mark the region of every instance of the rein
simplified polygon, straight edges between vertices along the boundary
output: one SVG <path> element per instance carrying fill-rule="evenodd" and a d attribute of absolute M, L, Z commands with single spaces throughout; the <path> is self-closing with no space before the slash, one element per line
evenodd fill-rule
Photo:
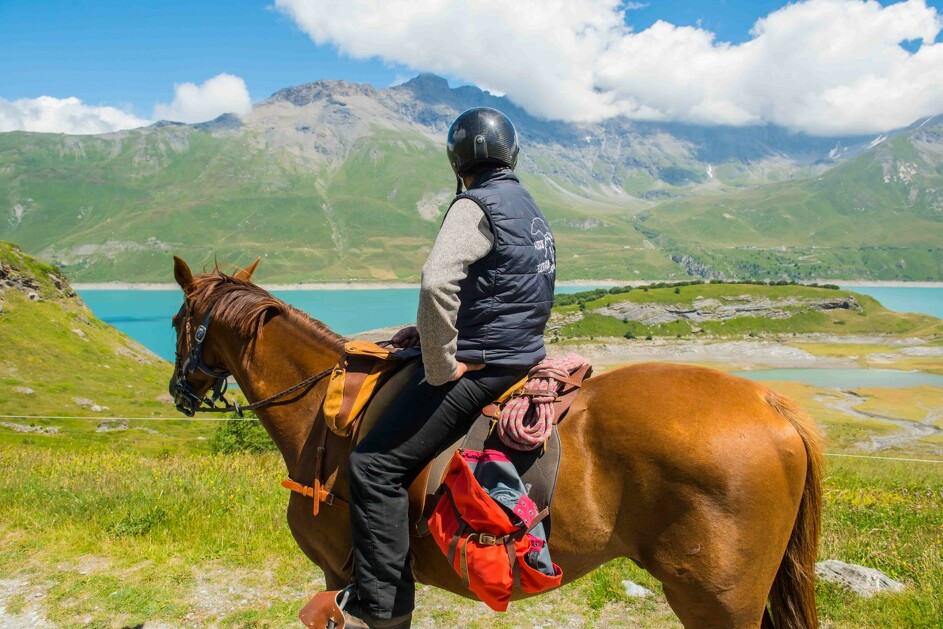
<path fill-rule="evenodd" d="M 193 417 L 197 413 L 209 413 L 234 412 L 241 418 L 246 410 L 254 410 L 268 406 L 284 397 L 314 384 L 332 373 L 333 367 L 313 375 L 288 388 L 262 400 L 243 406 L 234 401 L 230 403 L 224 396 L 228 389 L 228 378 L 231 374 L 229 370 L 213 368 L 206 364 L 202 356 L 202 348 L 211 319 L 213 307 L 209 308 L 202 323 L 194 333 L 194 346 L 181 366 L 179 351 L 176 356 L 177 369 L 175 378 L 171 384 L 171 391 L 174 396 L 177 410 L 189 417 Z M 201 397 L 195 393 L 187 377 L 198 370 L 214 379 L 211 387 L 212 397 L 205 395 Z M 186 302 L 181 308 L 178 314 L 185 313 Z M 184 325 L 188 331 L 190 321 L 188 317 Z M 222 402 L 223 406 L 217 406 L 217 402 Z"/>

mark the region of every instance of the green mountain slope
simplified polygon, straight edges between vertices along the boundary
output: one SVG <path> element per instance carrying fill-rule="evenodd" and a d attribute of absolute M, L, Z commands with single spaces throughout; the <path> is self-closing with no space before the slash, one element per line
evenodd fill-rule
<path fill-rule="evenodd" d="M 40 416 L 105 418 L 119 416 L 171 416 L 176 413 L 165 394 L 172 367 L 126 336 L 95 318 L 56 269 L 30 257 L 9 243 L 0 243 L 0 416 Z M 0 418 L 0 442 L 18 442 L 24 439 L 68 447 L 84 440 L 95 439 L 97 429 L 107 431 L 115 444 L 130 440 L 148 442 L 154 433 L 149 424 L 78 419 L 35 420 L 17 417 Z M 197 433 L 180 422 L 160 422 L 161 445 L 166 446 L 178 437 L 192 441 Z"/>
<path fill-rule="evenodd" d="M 845 278 L 940 280 L 943 274 L 943 118 L 936 118 L 914 130 L 886 140 L 866 152 L 816 178 L 782 183 L 728 194 L 717 194 L 667 203 L 638 215 L 637 227 L 696 274 L 705 277 L 787 277 L 796 279 Z"/>
<path fill-rule="evenodd" d="M 172 252 L 208 266 L 215 260 L 264 255 L 271 278 L 280 281 L 349 279 L 416 280 L 452 194 L 454 177 L 434 140 L 420 133 L 377 127 L 356 138 L 330 159 L 312 161 L 282 146 L 259 150 L 255 132 L 214 134 L 186 126 L 168 126 L 108 136 L 75 138 L 27 133 L 0 134 L 0 202 L 9 205 L 8 219 L 0 224 L 0 236 L 17 239 L 23 247 L 55 262 L 75 281 L 114 280 L 167 281 L 167 261 Z M 644 277 L 669 277 L 683 274 L 665 255 L 653 250 L 623 216 L 624 208 L 599 194 L 577 195 L 542 177 L 522 172 L 554 226 L 562 250 L 574 252 L 560 265 L 562 277 L 617 277 L 633 271 Z"/>
<path fill-rule="evenodd" d="M 168 281 L 168 257 L 176 253 L 200 266 L 262 254 L 272 281 L 341 280 L 415 280 L 455 188 L 441 145 L 449 121 L 465 106 L 496 105 L 512 113 L 524 142 L 518 172 L 547 214 L 558 240 L 558 275 L 563 279 L 726 277 L 856 277 L 934 279 L 943 278 L 939 250 L 941 169 L 940 119 L 884 139 L 812 138 L 772 127 L 715 128 L 618 120 L 578 125 L 534 119 L 508 101 L 469 86 L 451 89 L 443 79 L 422 75 L 404 85 L 383 90 L 338 81 L 313 83 L 282 90 L 241 118 L 227 116 L 199 125 L 160 123 L 147 128 L 98 136 L 70 136 L 16 132 L 0 134 L 0 236 L 57 265 L 74 281 Z"/>

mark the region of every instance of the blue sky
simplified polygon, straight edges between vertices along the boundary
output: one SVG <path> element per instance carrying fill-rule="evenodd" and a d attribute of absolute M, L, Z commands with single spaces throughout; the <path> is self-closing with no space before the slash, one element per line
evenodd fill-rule
<path fill-rule="evenodd" d="M 223 72 L 243 79 L 252 101 L 259 101 L 280 88 L 319 79 L 344 79 L 384 87 L 422 71 L 437 71 L 456 83 L 471 82 L 504 93 L 546 117 L 604 117 L 617 110 L 597 104 L 564 104 L 557 109 L 539 106 L 553 95 L 540 93 L 539 85 L 527 86 L 537 105 L 512 89 L 518 83 L 507 75 L 479 73 L 470 59 L 449 65 L 414 54 L 398 54 L 394 44 L 371 53 L 371 41 L 360 42 L 352 53 L 367 59 L 356 59 L 338 51 L 337 44 L 346 45 L 344 33 L 351 32 L 340 16 L 320 35 L 310 16 L 307 23 L 298 8 L 305 0 L 285 0 L 280 10 L 272 6 L 275 0 L 146 1 L 0 0 L 0 99 L 11 101 L 47 96 L 61 99 L 74 96 L 85 105 L 117 107 L 142 119 L 152 119 L 156 103 L 170 103 L 175 99 L 174 85 L 189 82 L 199 84 Z M 634 33 L 642 33 L 660 19 L 676 27 L 690 26 L 713 34 L 716 42 L 740 44 L 751 40 L 750 29 L 758 19 L 782 8 L 786 3 L 763 0 L 653 0 L 647 3 L 622 2 L 622 18 Z M 659 99 L 614 88 L 612 94 L 624 104 L 617 112 L 639 117 L 662 116 L 679 119 L 701 114 L 667 111 L 663 104 L 650 104 Z M 703 115 L 748 119 L 763 107 L 740 114 L 741 102 L 719 104 L 720 109 Z M 612 72 L 602 67 L 599 80 L 618 83 Z M 943 0 L 931 0 L 925 5 L 943 11 Z M 324 43 L 317 46 L 309 33 Z M 588 113 L 577 113 L 585 105 Z M 350 20 L 358 19 L 352 9 Z"/>

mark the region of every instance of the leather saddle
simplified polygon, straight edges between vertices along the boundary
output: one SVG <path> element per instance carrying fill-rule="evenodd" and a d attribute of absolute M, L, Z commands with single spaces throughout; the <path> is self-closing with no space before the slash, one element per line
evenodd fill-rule
<path fill-rule="evenodd" d="M 516 383 L 496 400 L 482 409 L 482 413 L 472 425 L 469 432 L 453 443 L 445 444 L 435 458 L 422 469 L 408 488 L 410 532 L 418 538 L 428 534 L 424 516 L 428 516 L 426 504 L 434 500 L 447 466 L 457 448 L 481 449 L 485 447 L 502 448 L 495 437 L 491 435 L 492 422 L 500 416 L 502 404 L 519 392 L 527 381 L 527 377 Z M 521 470 L 525 483 L 532 486 L 537 495 L 535 502 L 542 507 L 549 506 L 560 458 L 560 444 L 558 432 L 554 430 L 547 448 L 530 453 L 510 452 L 516 463 L 520 460 L 525 468 Z M 362 416 L 354 437 L 355 446 L 373 428 L 379 419 L 401 392 L 419 365 L 418 361 L 410 362 L 388 379 L 372 398 Z M 578 385 L 567 387 L 554 403 L 557 422 L 561 419 L 575 399 L 579 389 Z M 587 368 L 573 375 L 573 381 L 578 383 L 592 371 Z"/>
<path fill-rule="evenodd" d="M 445 444 L 435 458 L 419 472 L 408 489 L 410 531 L 417 536 L 423 536 L 426 532 L 422 526 L 428 498 L 435 497 L 452 454 L 459 446 L 467 449 L 504 448 L 492 433 L 493 424 L 500 416 L 503 403 L 523 390 L 527 381 L 525 377 L 492 403 L 487 405 L 472 425 L 468 434 L 452 444 Z M 544 499 L 535 501 L 541 508 L 549 507 L 560 459 L 560 439 L 557 431 L 553 431 L 545 447 L 528 453 L 506 450 L 518 468 L 526 485 L 530 485 L 528 492 L 533 499 L 533 491 Z M 353 422 L 351 447 L 355 447 L 372 428 L 404 388 L 419 365 L 419 361 L 411 360 L 391 374 L 367 401 L 364 409 Z M 346 502 L 332 494 L 333 478 L 323 482 L 321 476 L 325 457 L 328 431 L 327 422 L 323 421 L 314 442 L 319 445 L 313 448 L 314 460 L 312 485 L 308 486 L 291 479 L 282 482 L 283 487 L 313 499 L 313 515 L 317 516 L 321 502 L 331 505 Z M 568 386 L 554 400 L 555 423 L 560 421 L 578 394 L 582 380 L 592 373 L 588 364 L 568 378 Z M 358 395 L 355 390 L 349 395 Z"/>

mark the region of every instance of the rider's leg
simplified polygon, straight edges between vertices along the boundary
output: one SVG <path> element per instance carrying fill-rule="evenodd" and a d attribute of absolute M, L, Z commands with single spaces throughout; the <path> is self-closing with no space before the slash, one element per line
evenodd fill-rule
<path fill-rule="evenodd" d="M 363 605 L 375 618 L 390 618 L 408 613 L 414 608 L 414 583 L 408 559 L 409 540 L 407 483 L 421 466 L 467 429 L 477 412 L 519 380 L 527 371 L 523 368 L 504 368 L 491 366 L 478 371 L 470 371 L 457 381 L 436 387 L 425 382 L 421 366 L 407 387 L 350 456 L 351 519 L 354 545 L 354 565 L 359 594 Z"/>

